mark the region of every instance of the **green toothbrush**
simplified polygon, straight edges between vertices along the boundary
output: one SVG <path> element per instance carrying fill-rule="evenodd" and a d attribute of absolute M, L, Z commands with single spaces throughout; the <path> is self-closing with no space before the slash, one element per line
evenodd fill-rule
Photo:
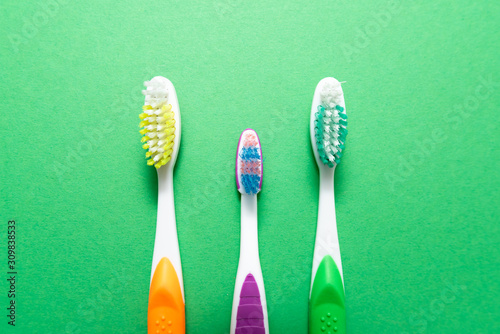
<path fill-rule="evenodd" d="M 310 123 L 311 142 L 319 171 L 320 183 L 318 217 L 312 272 L 311 289 L 309 304 L 309 334 L 331 334 L 346 333 L 345 299 L 340 251 L 336 224 L 334 190 L 334 176 L 335 168 L 340 161 L 344 148 L 345 140 L 347 133 L 347 118 L 343 93 L 340 82 L 333 78 L 329 77 L 321 80 L 317 85 L 313 99 Z"/>

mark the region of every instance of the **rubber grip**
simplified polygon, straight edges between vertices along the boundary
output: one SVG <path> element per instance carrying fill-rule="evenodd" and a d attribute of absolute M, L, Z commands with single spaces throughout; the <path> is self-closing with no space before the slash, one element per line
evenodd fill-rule
<path fill-rule="evenodd" d="M 264 317 L 259 289 L 254 277 L 252 274 L 248 274 L 245 279 L 240 292 L 240 299 L 237 312 L 237 319 L 235 331 L 235 334 L 265 334 Z"/>
<path fill-rule="evenodd" d="M 345 298 L 342 280 L 338 269 L 334 261 L 330 255 L 326 255 L 321 262 L 314 278 L 309 306 L 309 334 L 346 334 L 345 304 Z"/>
<path fill-rule="evenodd" d="M 168 258 L 163 257 L 158 264 L 155 270 L 150 287 L 148 311 L 148 334 L 157 334 L 161 333 L 170 334 L 185 334 L 185 307 L 179 282 L 178 277 L 174 268 Z"/>

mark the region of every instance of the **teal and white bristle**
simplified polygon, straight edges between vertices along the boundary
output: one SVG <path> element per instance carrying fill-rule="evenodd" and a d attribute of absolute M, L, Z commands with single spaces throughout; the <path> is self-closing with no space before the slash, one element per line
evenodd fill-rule
<path fill-rule="evenodd" d="M 341 106 L 343 93 L 339 82 L 334 83 L 326 82 L 323 86 L 320 92 L 321 103 L 317 108 L 315 115 L 315 135 L 318 154 L 320 159 L 323 164 L 333 167 L 340 162 L 345 146 L 345 142 L 347 134 L 347 116 L 345 112 L 345 108 Z"/>

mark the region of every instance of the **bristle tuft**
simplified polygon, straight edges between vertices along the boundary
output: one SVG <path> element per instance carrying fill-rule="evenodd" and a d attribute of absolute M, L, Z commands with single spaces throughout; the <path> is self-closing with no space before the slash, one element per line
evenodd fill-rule
<path fill-rule="evenodd" d="M 242 140 L 242 145 L 238 153 L 239 167 L 238 173 L 241 184 L 245 193 L 251 195 L 257 194 L 260 190 L 260 186 L 262 175 L 262 160 L 261 153 L 257 136 L 253 133 L 247 133 Z"/>
<path fill-rule="evenodd" d="M 146 154 L 146 158 L 148 158 L 147 165 L 153 166 L 159 168 L 167 163 L 171 158 L 173 143 L 175 136 L 175 124 L 174 113 L 171 106 L 168 102 L 168 90 L 165 84 L 160 81 L 152 80 L 145 83 L 147 89 L 142 92 L 146 96 L 143 111 L 139 116 L 141 120 L 139 125 L 141 129 L 140 132 L 143 136 L 140 141 L 144 143 L 143 148 L 147 150 Z"/>
<path fill-rule="evenodd" d="M 319 105 L 315 114 L 315 135 L 317 148 L 319 157 L 322 163 L 331 167 L 339 163 L 345 148 L 345 142 L 347 134 L 347 116 L 344 108 L 340 105 L 342 97 L 342 91 L 339 83 L 325 83 L 320 93 L 321 105 Z"/>

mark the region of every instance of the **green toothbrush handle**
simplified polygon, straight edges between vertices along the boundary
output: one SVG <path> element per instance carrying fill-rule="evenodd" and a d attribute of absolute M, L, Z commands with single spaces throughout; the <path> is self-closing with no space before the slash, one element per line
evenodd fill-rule
<path fill-rule="evenodd" d="M 322 260 L 315 275 L 313 283 L 309 305 L 309 334 L 346 334 L 345 300 L 344 291 L 342 280 L 338 269 L 334 261 L 330 255 L 326 255 Z"/>

